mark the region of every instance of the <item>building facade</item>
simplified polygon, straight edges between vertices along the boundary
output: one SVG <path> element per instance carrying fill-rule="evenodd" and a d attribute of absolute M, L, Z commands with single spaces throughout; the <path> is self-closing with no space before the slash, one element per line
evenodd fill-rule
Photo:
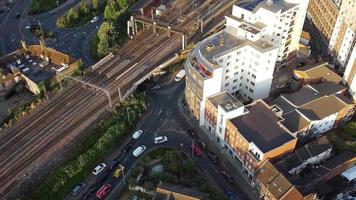
<path fill-rule="evenodd" d="M 308 10 L 308 13 L 316 27 L 322 34 L 325 38 L 328 44 L 330 50 L 335 56 L 335 62 L 341 66 L 341 71 L 344 71 L 349 61 L 354 47 L 355 47 L 356 31 L 356 24 L 355 20 L 356 14 L 356 1 L 350 0 L 311 0 Z"/>
<path fill-rule="evenodd" d="M 349 60 L 347 65 L 345 71 L 343 78 L 343 82 L 349 87 L 349 92 L 355 102 L 356 100 L 356 75 L 355 77 L 356 71 L 356 46 L 354 46 Z"/>
<path fill-rule="evenodd" d="M 238 6 L 234 5 L 232 12 L 226 16 L 226 28 L 198 43 L 189 55 L 185 65 L 186 75 L 186 84 L 185 95 L 187 104 L 196 119 L 200 119 L 200 125 L 204 125 L 205 107 L 205 102 L 208 97 L 224 91 L 239 97 L 244 101 L 267 98 L 269 94 L 276 62 L 287 58 L 289 54 L 298 48 L 299 40 L 308 2 L 308 0 L 298 1 L 289 0 L 287 1 L 268 1 L 259 1 Z"/>

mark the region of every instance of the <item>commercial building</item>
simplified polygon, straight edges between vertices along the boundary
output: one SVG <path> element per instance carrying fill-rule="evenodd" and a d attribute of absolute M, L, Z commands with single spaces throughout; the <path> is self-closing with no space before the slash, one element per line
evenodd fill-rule
<path fill-rule="evenodd" d="M 220 144 L 225 147 L 233 158 L 240 163 L 244 172 L 251 178 L 253 177 L 256 170 L 264 160 L 269 159 L 277 158 L 282 156 L 289 152 L 293 152 L 297 142 L 297 140 L 288 129 L 283 126 L 280 119 L 263 100 L 258 100 L 246 106 L 246 110 L 244 114 L 228 120 L 226 122 L 226 128 L 224 136 L 224 140 Z M 216 134 L 221 137 L 219 130 Z"/>
<path fill-rule="evenodd" d="M 41 84 L 44 84 L 50 87 L 57 83 L 55 76 L 57 72 L 64 73 L 68 75 L 73 74 L 81 64 L 81 60 L 76 60 L 68 55 L 62 53 L 50 48 L 45 47 L 43 42 L 40 42 L 40 45 L 34 45 L 28 46 L 22 41 L 22 48 L 0 58 L 0 68 L 2 72 L 0 79 L 0 91 L 4 94 L 8 93 L 12 89 L 14 85 L 18 83 L 22 80 L 29 91 L 30 91 L 34 94 L 39 94 L 41 89 Z"/>

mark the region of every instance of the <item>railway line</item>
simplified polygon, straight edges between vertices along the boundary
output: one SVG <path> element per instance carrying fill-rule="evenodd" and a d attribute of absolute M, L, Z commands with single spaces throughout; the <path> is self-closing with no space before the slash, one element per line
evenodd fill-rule
<path fill-rule="evenodd" d="M 59 149 L 66 143 L 69 137 L 74 137 L 79 134 L 81 129 L 86 127 L 82 124 L 87 124 L 95 120 L 95 115 L 108 109 L 108 99 L 103 93 L 85 89 L 80 85 L 74 85 L 66 89 L 51 101 L 37 109 L 22 120 L 12 128 L 4 132 L 0 137 L 0 198 L 5 197 L 17 184 L 22 182 L 25 178 L 30 176 L 34 171 L 54 156 Z M 83 80 L 104 88 L 109 91 L 113 102 L 119 102 L 119 88 L 124 93 L 129 90 L 134 83 L 139 80 L 166 59 L 166 57 L 175 53 L 180 49 L 180 36 L 172 34 L 170 38 L 165 31 L 158 31 L 159 35 L 154 35 L 151 30 L 144 30 L 132 40 L 128 41 L 115 56 L 94 69 Z M 180 28 L 186 28 L 194 25 L 196 18 L 200 15 L 212 5 L 219 6 L 216 2 L 221 2 L 218 0 L 207 0 L 193 9 L 189 6 L 189 2 L 180 8 L 182 15 L 190 16 L 184 22 L 176 24 Z M 110 78 L 105 75 L 126 59 L 131 61 L 116 71 Z M 163 20 L 172 21 L 178 18 L 177 12 L 168 13 L 160 18 Z"/>

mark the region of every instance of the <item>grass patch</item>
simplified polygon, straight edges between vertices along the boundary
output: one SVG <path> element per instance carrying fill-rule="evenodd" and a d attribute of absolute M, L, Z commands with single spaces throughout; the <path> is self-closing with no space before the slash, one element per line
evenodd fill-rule
<path fill-rule="evenodd" d="M 345 151 L 351 151 L 356 153 L 356 121 L 349 121 L 343 128 L 339 128 L 334 130 L 327 136 L 329 140 L 332 144 L 334 148 L 334 150 L 338 153 Z"/>
<path fill-rule="evenodd" d="M 32 0 L 28 8 L 27 13 L 30 15 L 36 14 L 48 11 L 53 9 L 57 7 L 67 0 Z"/>
<path fill-rule="evenodd" d="M 97 35 L 94 35 L 90 41 L 89 46 L 89 52 L 92 58 L 95 58 L 93 59 L 97 60 L 99 59 L 97 55 L 97 48 L 99 41 L 99 39 Z"/>
<path fill-rule="evenodd" d="M 194 189 L 208 194 L 211 200 L 223 200 L 228 198 L 216 188 L 208 183 L 200 174 L 198 170 L 194 161 L 186 154 L 173 148 L 158 148 L 151 151 L 140 158 L 131 175 L 129 182 L 131 186 L 139 185 L 143 187 L 148 190 L 154 190 L 157 186 L 160 181 L 171 183 Z M 163 164 L 163 172 L 159 173 L 152 173 L 151 168 L 158 163 Z M 142 175 L 142 178 L 137 182 L 136 180 L 139 175 Z"/>
<path fill-rule="evenodd" d="M 126 100 L 119 106 L 115 108 L 110 116 L 99 124 L 92 132 L 79 141 L 73 153 L 73 158 L 65 162 L 55 170 L 51 174 L 32 195 L 29 199 L 63 199 L 63 197 L 69 193 L 74 186 L 85 178 L 90 172 L 92 168 L 102 157 L 111 148 L 121 143 L 126 136 L 130 133 L 129 130 L 135 125 L 141 114 L 146 109 L 146 105 L 144 95 L 140 93 Z M 126 109 L 128 108 L 130 112 L 130 121 L 128 121 L 126 114 Z"/>

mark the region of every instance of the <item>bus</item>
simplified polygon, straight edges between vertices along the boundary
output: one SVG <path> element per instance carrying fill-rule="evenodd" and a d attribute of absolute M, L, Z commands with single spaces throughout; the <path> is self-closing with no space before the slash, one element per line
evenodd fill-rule
<path fill-rule="evenodd" d="M 175 81 L 178 82 L 184 78 L 186 74 L 184 69 L 183 69 L 179 71 L 175 78 Z"/>

